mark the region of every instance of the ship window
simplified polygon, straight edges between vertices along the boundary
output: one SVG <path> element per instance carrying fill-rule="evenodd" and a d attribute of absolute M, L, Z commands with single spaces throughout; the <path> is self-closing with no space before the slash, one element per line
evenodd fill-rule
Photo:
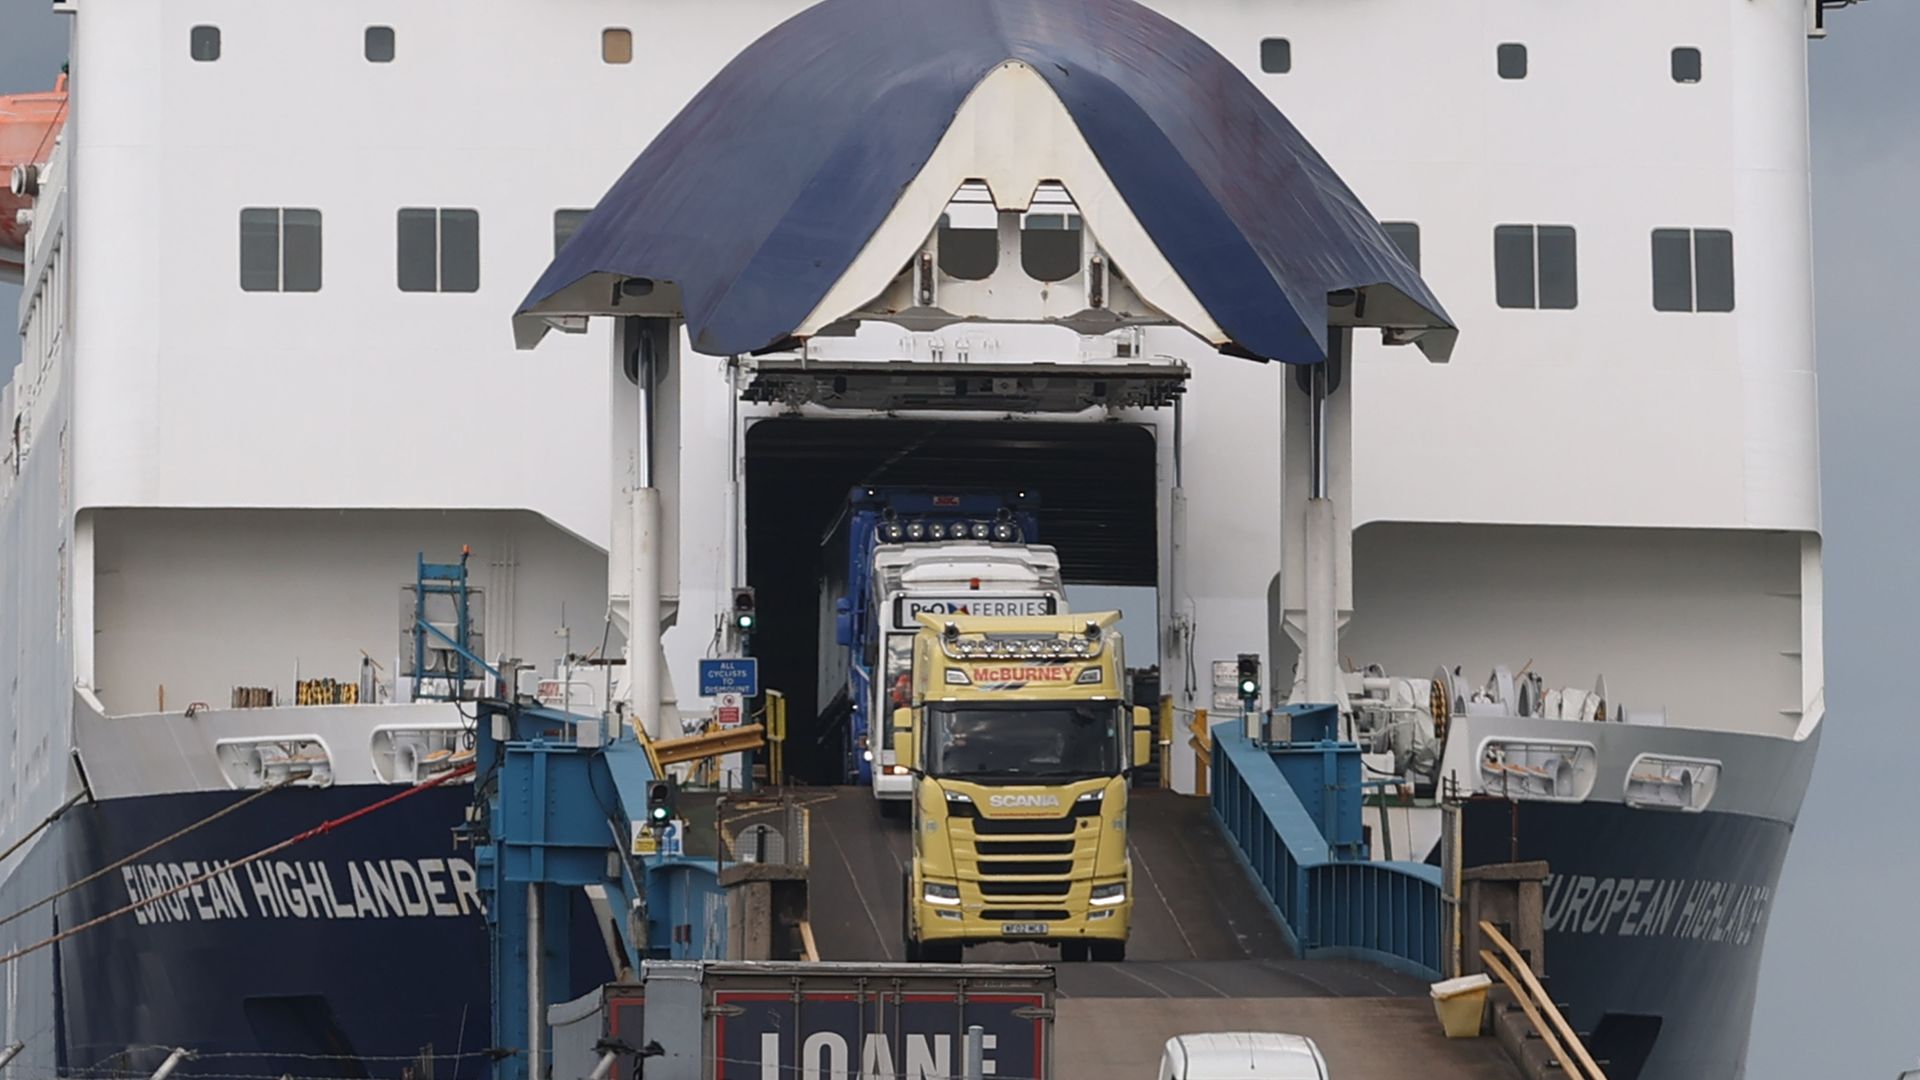
<path fill-rule="evenodd" d="M 1702 77 L 1702 52 L 1696 47 L 1676 47 L 1671 53 L 1671 71 L 1673 80 L 1680 83 L 1699 83 Z"/>
<path fill-rule="evenodd" d="M 1023 271 L 1034 280 L 1049 282 L 1062 281 L 1072 277 L 1080 270 L 1081 242 L 1081 220 L 1075 213 L 1030 213 L 1023 219 L 1021 235 L 1021 258 Z"/>
<path fill-rule="evenodd" d="M 963 228 L 952 226 L 949 214 L 942 214 L 938 228 L 937 242 L 939 271 L 947 276 L 961 280 L 984 280 L 992 276 L 998 265 L 998 250 L 997 231 L 992 228 Z"/>
<path fill-rule="evenodd" d="M 1291 49 L 1290 40 L 1285 38 L 1267 38 L 1262 40 L 1260 48 L 1261 71 L 1268 73 L 1288 73 L 1291 69 Z"/>
<path fill-rule="evenodd" d="M 196 25 L 190 29 L 190 55 L 193 60 L 203 62 L 217 61 L 221 54 L 221 32 L 218 27 L 209 25 Z"/>
<path fill-rule="evenodd" d="M 411 292 L 475 292 L 479 284 L 479 227 L 477 211 L 470 209 L 402 208 L 397 215 L 398 284 L 401 290 Z"/>
<path fill-rule="evenodd" d="M 316 208 L 245 208 L 240 211 L 240 286 L 245 291 L 285 292 L 316 292 L 321 286 L 321 214 Z"/>
<path fill-rule="evenodd" d="M 393 61 L 395 54 L 395 36 L 393 28 L 389 26 L 370 26 L 365 29 L 364 42 L 364 53 L 367 61 L 377 63 L 387 63 Z"/>
<path fill-rule="evenodd" d="M 553 228 L 554 232 L 554 252 L 556 256 L 566 243 L 574 234 L 591 211 L 586 209 L 559 209 L 554 212 Z"/>
<path fill-rule="evenodd" d="M 1525 79 L 1528 73 L 1528 51 L 1526 45 L 1519 43 L 1502 43 L 1497 48 L 1497 67 L 1499 78 L 1513 80 Z"/>
<path fill-rule="evenodd" d="M 1420 230 L 1418 224 L 1413 222 L 1381 222 L 1383 230 L 1399 249 L 1410 265 L 1418 272 L 1421 268 L 1421 253 Z"/>
<path fill-rule="evenodd" d="M 604 62 L 610 64 L 623 64 L 630 63 L 633 57 L 632 31 L 625 28 L 605 28 L 602 34 L 602 57 Z"/>
<path fill-rule="evenodd" d="M 1715 229 L 1655 229 L 1652 235 L 1653 302 L 1656 310 L 1676 312 L 1731 312 L 1734 308 L 1734 273 L 1731 231 Z"/>
<path fill-rule="evenodd" d="M 1502 225 L 1495 228 L 1496 303 L 1503 308 L 1572 309 L 1577 305 L 1577 255 L 1575 229 L 1570 226 L 1538 225 Z"/>

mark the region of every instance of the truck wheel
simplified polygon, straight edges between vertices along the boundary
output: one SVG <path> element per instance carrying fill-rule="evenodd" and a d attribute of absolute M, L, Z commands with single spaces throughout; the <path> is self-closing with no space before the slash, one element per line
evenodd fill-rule
<path fill-rule="evenodd" d="M 919 941 L 914 937 L 912 914 L 912 878 L 910 873 L 903 876 L 902 903 L 901 912 L 905 962 L 919 963 L 924 961 L 923 948 Z"/>
<path fill-rule="evenodd" d="M 881 818 L 891 821 L 897 821 L 906 818 L 912 807 L 912 803 L 906 800 L 884 799 L 876 799 Z"/>
<path fill-rule="evenodd" d="M 920 945 L 921 956 L 924 962 L 940 964 L 960 964 L 963 960 L 963 944 L 959 942 L 930 943 Z"/>
<path fill-rule="evenodd" d="M 1090 958 L 1089 942 L 1071 940 L 1060 943 L 1060 955 L 1062 962 L 1071 963 L 1085 962 Z"/>
<path fill-rule="evenodd" d="M 1126 941 L 1095 941 L 1088 943 L 1091 951 L 1091 959 L 1096 962 L 1115 963 L 1124 961 L 1126 954 Z"/>

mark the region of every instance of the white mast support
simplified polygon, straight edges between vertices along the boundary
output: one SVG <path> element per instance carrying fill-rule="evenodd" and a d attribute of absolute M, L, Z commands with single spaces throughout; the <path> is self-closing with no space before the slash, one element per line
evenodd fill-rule
<path fill-rule="evenodd" d="M 1306 369 L 1308 389 L 1301 391 L 1291 370 L 1285 374 L 1284 409 L 1281 590 L 1283 627 L 1300 651 L 1300 662 L 1290 698 L 1294 703 L 1345 704 L 1340 678 L 1339 635 L 1352 614 L 1351 557 L 1351 393 L 1346 384 L 1352 377 L 1350 328 L 1329 328 L 1328 362 Z"/>
<path fill-rule="evenodd" d="M 608 567 L 610 614 L 627 638 L 627 667 L 622 697 L 635 721 L 652 737 L 680 735 L 677 705 L 667 673 L 661 635 L 676 622 L 678 603 L 678 494 L 680 447 L 680 320 L 624 318 L 617 321 L 614 337 L 612 443 L 615 488 Z"/>

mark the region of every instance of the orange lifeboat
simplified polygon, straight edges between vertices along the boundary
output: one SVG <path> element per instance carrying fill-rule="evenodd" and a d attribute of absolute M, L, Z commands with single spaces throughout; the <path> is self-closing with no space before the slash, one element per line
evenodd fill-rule
<path fill-rule="evenodd" d="M 26 225 L 18 222 L 18 211 L 33 205 L 32 194 L 15 194 L 9 181 L 18 166 L 42 166 L 51 152 L 57 134 L 66 117 L 68 104 L 67 75 L 61 74 L 53 91 L 0 96 L 0 279 L 18 281 L 23 270 Z"/>

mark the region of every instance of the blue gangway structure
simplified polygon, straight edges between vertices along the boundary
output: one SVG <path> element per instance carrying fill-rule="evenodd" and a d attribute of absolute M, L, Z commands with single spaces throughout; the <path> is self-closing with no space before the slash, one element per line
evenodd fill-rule
<path fill-rule="evenodd" d="M 1255 742 L 1240 725 L 1226 724 L 1212 728 L 1211 799 L 1214 814 L 1247 869 L 1271 903 L 1291 948 L 1303 958 L 1359 958 L 1421 977 L 1437 980 L 1443 971 L 1441 868 L 1418 862 L 1370 860 L 1360 829 L 1361 787 L 1357 746 L 1328 738 L 1280 743 Z M 1305 706 L 1300 710 L 1332 713 L 1331 706 Z"/>

